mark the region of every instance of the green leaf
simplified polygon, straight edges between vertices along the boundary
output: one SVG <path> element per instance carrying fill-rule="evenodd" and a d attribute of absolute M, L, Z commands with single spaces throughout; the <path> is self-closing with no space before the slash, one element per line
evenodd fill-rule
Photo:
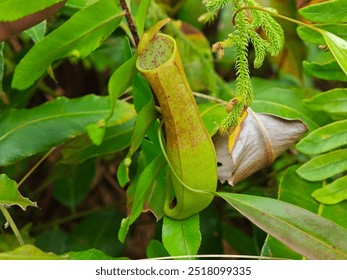
<path fill-rule="evenodd" d="M 323 205 L 318 203 L 311 195 L 316 189 L 322 188 L 323 182 L 310 182 L 303 179 L 296 173 L 297 165 L 294 165 L 286 170 L 280 181 L 279 190 L 279 195 L 278 199 L 306 209 L 332 221 L 346 228 L 347 228 L 347 219 L 345 219 L 347 212 L 347 202 L 343 202 L 335 205 Z M 294 252 L 284 245 L 272 237 L 268 236 L 262 250 L 262 255 L 294 259 L 302 259 L 302 256 Z"/>
<path fill-rule="evenodd" d="M 145 136 L 147 132 L 156 120 L 157 116 L 153 99 L 151 99 L 141 110 L 138 115 L 135 124 L 133 132 L 132 140 L 127 157 L 131 157 L 134 152 L 138 149 L 141 144 L 143 139 Z"/>
<path fill-rule="evenodd" d="M 304 99 L 304 104 L 308 106 L 310 109 L 315 110 L 319 110 L 324 111 L 330 114 L 346 114 L 347 116 L 347 89 L 337 88 L 315 95 L 313 98 L 305 100 Z"/>
<path fill-rule="evenodd" d="M 112 154 L 119 152 L 127 148 L 130 144 L 132 132 L 132 129 L 134 125 L 135 118 L 131 118 L 130 120 L 123 124 L 106 128 L 105 136 L 102 144 L 98 146 L 93 144 L 89 138 L 85 134 L 70 141 L 65 145 L 61 151 L 63 157 L 60 161 L 60 163 L 71 164 L 79 164 L 90 158 L 100 157 L 105 155 Z"/>
<path fill-rule="evenodd" d="M 285 202 L 269 198 L 242 194 L 218 193 L 218 195 L 224 199 L 242 214 L 259 227 L 282 242 L 295 251 L 304 256 L 310 259 L 347 259 L 347 239 L 341 239 L 341 236 L 347 236 L 347 229 L 340 226 L 307 210 Z"/>
<path fill-rule="evenodd" d="M 62 260 L 63 258 L 52 253 L 46 253 L 42 251 L 36 247 L 32 245 L 26 245 L 19 247 L 12 251 L 0 253 L 0 260 Z"/>
<path fill-rule="evenodd" d="M 95 145 L 99 145 L 102 143 L 106 130 L 106 126 L 109 120 L 113 116 L 115 109 L 117 99 L 124 93 L 130 83 L 131 79 L 137 73 L 136 64 L 137 54 L 131 58 L 120 66 L 113 74 L 109 80 L 108 89 L 111 102 L 111 108 L 109 116 L 104 120 L 100 123 L 96 124 L 91 124 L 87 129 L 88 135 Z"/>
<path fill-rule="evenodd" d="M 19 0 L 2 0 L 0 3 L 0 21 L 13 21 L 42 10 L 55 4 L 64 1 L 62 0 L 37 0 L 33 1 Z"/>
<path fill-rule="evenodd" d="M 322 216 L 322 209 L 318 203 L 311 197 L 311 193 L 317 188 L 321 187 L 321 182 L 309 182 L 303 179 L 296 173 L 297 165 L 291 167 L 286 170 L 281 178 L 279 186 L 278 195 L 278 200 L 284 201 L 303 208 L 312 212 L 318 214 L 319 211 Z M 302 255 L 296 253 L 285 245 L 273 237 L 268 235 L 262 249 L 262 255 L 265 256 L 277 257 L 293 259 L 303 259 Z"/>
<path fill-rule="evenodd" d="M 196 214 L 184 220 L 174 220 L 165 216 L 163 220 L 162 235 L 162 239 L 164 246 L 171 256 L 184 256 L 197 254 L 199 248 L 201 243 L 201 237 L 199 221 L 199 216 L 200 215 Z"/>
<path fill-rule="evenodd" d="M 342 201 L 347 199 L 347 176 L 338 179 L 322 188 L 316 190 L 312 193 L 312 197 L 313 197 L 318 201 L 321 203 L 326 204 L 336 204 Z"/>
<path fill-rule="evenodd" d="M 147 14 L 147 11 L 151 0 L 141 0 L 135 16 L 134 18 L 137 29 L 140 36 L 142 36 L 142 35 L 144 31 L 144 25 Z"/>
<path fill-rule="evenodd" d="M 333 149 L 347 145 L 347 120 L 342 120 L 344 121 L 339 121 L 332 123 L 328 125 L 315 130 L 305 137 L 296 145 L 296 149 L 297 149 L 301 152 L 309 155 L 313 155 L 323 153 Z"/>
<path fill-rule="evenodd" d="M 135 192 L 132 205 L 132 209 L 129 217 L 128 218 L 126 223 L 122 223 L 121 228 L 121 234 L 118 236 L 122 237 L 121 242 L 124 242 L 126 235 L 130 225 L 134 223 L 139 216 L 143 210 L 145 199 L 150 189 L 156 180 L 159 173 L 166 163 L 165 157 L 161 154 L 151 161 L 147 166 L 140 175 L 135 187 Z"/>
<path fill-rule="evenodd" d="M 347 170 L 347 149 L 341 149 L 343 150 L 338 150 L 322 155 L 316 157 L 310 160 L 301 166 L 296 172 L 303 178 L 310 181 L 317 181 L 326 179 L 338 174 Z"/>
<path fill-rule="evenodd" d="M 227 112 L 222 104 L 217 104 L 205 103 L 203 104 L 199 104 L 198 107 L 203 121 L 210 136 L 212 136 L 218 132 L 219 126 L 221 121 L 227 116 Z"/>
<path fill-rule="evenodd" d="M 115 257 L 124 255 L 124 246 L 117 240 L 116 235 L 117 230 L 122 217 L 121 213 L 115 209 L 108 209 L 110 210 L 105 210 L 94 213 L 86 217 L 75 227 L 70 235 L 66 247 L 66 251 L 81 251 L 88 250 L 92 248 L 100 250 L 111 257 Z"/>
<path fill-rule="evenodd" d="M 119 167 L 117 171 L 117 178 L 121 186 L 125 186 L 125 184 L 129 182 L 129 167 L 131 164 L 131 158 L 132 156 L 140 146 L 145 136 L 148 131 L 152 126 L 157 118 L 154 101 L 152 97 L 147 104 L 142 108 L 138 115 L 133 129 L 131 143 L 127 155 L 123 161 L 121 162 Z"/>
<path fill-rule="evenodd" d="M 345 73 L 343 72 L 338 64 L 335 60 L 325 63 L 321 64 L 317 63 L 314 62 L 310 63 L 306 61 L 303 62 L 303 67 L 306 73 L 314 77 L 326 80 L 335 81 L 347 81 L 347 77 Z"/>
<path fill-rule="evenodd" d="M 272 114 L 291 119 L 299 119 L 303 121 L 311 131 L 317 128 L 322 124 L 328 121 L 327 117 L 319 113 L 311 111 L 303 106 L 301 101 L 304 93 L 299 91 L 277 88 L 272 88 L 265 91 L 257 93 L 255 96 L 255 100 L 252 102 L 251 107 L 255 112 Z"/>
<path fill-rule="evenodd" d="M 17 183 L 9 178 L 4 174 L 0 174 L 0 204 L 2 204 L 6 206 L 18 205 L 19 206 L 25 211 L 27 206 L 32 206 L 37 207 L 37 204 L 22 196 L 18 190 L 18 188 Z"/>
<path fill-rule="evenodd" d="M 109 81 L 108 88 L 109 94 L 111 101 L 111 109 L 110 116 L 108 117 L 112 117 L 115 108 L 116 100 L 123 94 L 130 83 L 131 79 L 135 75 L 137 71 L 136 66 L 137 54 L 123 64 L 114 72 Z"/>
<path fill-rule="evenodd" d="M 297 32 L 300 38 L 305 41 L 315 44 L 319 45 L 323 45 L 327 44 L 322 34 L 308 27 L 304 26 L 301 26 L 297 28 Z M 343 39 L 346 40 L 347 38 L 347 25 L 345 24 L 315 24 L 314 27 L 331 32 Z"/>
<path fill-rule="evenodd" d="M 155 182 L 150 190 L 144 209 L 145 211 L 149 210 L 152 212 L 158 222 L 164 215 L 164 206 L 167 194 L 167 170 L 166 168 L 162 168 L 161 172 L 159 173 L 157 178 Z"/>
<path fill-rule="evenodd" d="M 114 258 L 110 256 L 99 250 L 93 248 L 85 251 L 73 252 L 69 252 L 61 256 L 64 258 L 75 260 L 116 260 L 120 258 Z M 125 259 L 127 258 L 123 258 L 121 259 Z"/>
<path fill-rule="evenodd" d="M 339 37 L 334 34 L 327 31 L 322 30 L 321 33 L 323 36 L 330 50 L 343 71 L 347 76 L 347 41 Z M 346 4 L 347 6 L 347 2 L 346 0 Z"/>
<path fill-rule="evenodd" d="M 34 26 L 29 29 L 26 30 L 25 33 L 30 36 L 30 37 L 33 41 L 35 44 L 42 40 L 44 38 L 46 31 L 46 21 L 42 21 L 42 22 Z"/>
<path fill-rule="evenodd" d="M 165 157 L 161 153 L 150 163 L 147 166 L 143 171 L 139 177 L 139 179 L 136 185 L 136 189 L 134 194 L 132 210 L 130 216 L 130 225 L 136 220 L 143 210 L 143 206 L 146 194 L 148 195 L 148 191 L 155 181 L 159 173 L 166 163 Z"/>
<path fill-rule="evenodd" d="M 68 0 L 68 3 L 67 1 L 66 6 L 78 9 L 82 9 L 87 7 L 100 0 Z"/>
<path fill-rule="evenodd" d="M 28 88 L 32 83 L 43 75 L 52 62 L 72 55 L 84 58 L 99 46 L 105 38 L 106 38 L 116 29 L 120 22 L 123 15 L 113 0 L 103 0 L 75 13 L 72 17 L 61 26 L 52 32 L 34 46 L 25 56 L 20 62 L 15 70 L 12 84 L 13 88 L 22 89 Z"/>
<path fill-rule="evenodd" d="M 122 160 L 117 169 L 117 179 L 120 186 L 123 187 L 130 181 L 129 174 L 129 167 L 131 163 L 131 159 L 130 158 L 126 158 Z"/>
<path fill-rule="evenodd" d="M 34 108 L 28 109 L 17 109 L 9 111 L 2 119 L 0 123 L 0 130 L 2 134 L 0 137 L 0 165 L 8 165 L 29 156 L 48 149 L 60 144 L 69 139 L 85 133 L 85 128 L 88 124 L 93 123 L 105 118 L 109 113 L 109 98 L 92 95 L 88 95 L 80 98 L 70 99 L 62 97 Z M 134 116 L 134 112 L 131 105 L 118 100 L 114 117 L 109 123 L 119 124 L 128 120 Z"/>
<path fill-rule="evenodd" d="M 140 112 L 144 106 L 146 106 L 147 103 L 152 101 L 153 97 L 151 89 L 147 81 L 143 76 L 138 73 L 133 77 L 132 82 L 132 88 L 134 103 L 134 105 L 136 112 Z"/>
<path fill-rule="evenodd" d="M 8 231 L 3 231 L 1 235 L 0 242 L 0 252 L 6 252 L 11 251 L 17 248 L 18 248 L 18 240 L 17 238 L 12 232 Z M 19 232 L 24 242 L 24 244 L 32 244 L 36 241 L 35 240 L 32 236 L 31 231 L 33 227 L 31 223 L 29 225 L 29 223 L 24 226 L 20 228 Z M 4 224 L 6 219 L 1 215 L 0 216 L 0 224 Z M 46 252 L 50 252 L 51 251 L 43 250 Z"/>
<path fill-rule="evenodd" d="M 337 0 L 335 1 L 329 1 L 313 5 L 310 5 L 299 10 L 300 15 L 306 19 L 313 22 L 325 22 L 329 23 L 336 22 L 347 22 L 347 0 Z"/>
<path fill-rule="evenodd" d="M 146 249 L 146 254 L 147 258 L 156 258 L 169 256 L 169 254 L 161 242 L 157 240 L 153 239 L 152 239 Z"/>
<path fill-rule="evenodd" d="M 222 224 L 223 234 L 223 239 L 227 241 L 237 253 L 244 255 L 257 255 L 258 253 L 256 249 L 255 250 L 256 245 L 253 236 L 248 236 L 250 235 L 245 234 L 244 230 L 243 230 L 236 226 L 228 224 L 229 223 L 224 223 Z"/>
<path fill-rule="evenodd" d="M 53 188 L 53 197 L 58 200 L 61 204 L 66 206 L 75 211 L 78 205 L 85 199 L 89 192 L 91 188 L 95 175 L 95 167 L 96 169 L 95 161 L 88 161 L 81 164 L 72 165 L 60 165 L 56 167 L 55 171 L 57 178 L 52 182 Z"/>
<path fill-rule="evenodd" d="M 61 254 L 65 252 L 66 241 L 67 241 L 69 234 L 57 226 L 52 229 L 44 232 L 36 236 L 35 237 L 35 245 L 38 247 L 42 250 L 48 252 L 53 252 L 56 254 Z"/>

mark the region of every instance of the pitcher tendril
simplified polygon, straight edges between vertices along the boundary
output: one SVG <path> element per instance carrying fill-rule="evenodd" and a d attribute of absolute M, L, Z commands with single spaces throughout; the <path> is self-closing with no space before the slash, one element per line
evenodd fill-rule
<path fill-rule="evenodd" d="M 248 49 L 249 45 L 253 45 L 255 53 L 255 58 L 253 63 L 255 68 L 261 67 L 267 55 L 275 56 L 279 54 L 284 44 L 284 33 L 282 27 L 274 20 L 270 14 L 266 12 L 267 10 L 272 13 L 276 13 L 275 9 L 263 8 L 263 10 L 253 9 L 261 6 L 253 0 L 206 0 L 205 4 L 208 12 L 200 18 L 205 22 L 216 17 L 218 13 L 228 2 L 232 3 L 234 14 L 233 22 L 235 30 L 223 41 L 215 43 L 212 47 L 212 52 L 217 52 L 219 58 L 223 56 L 225 48 L 233 47 L 235 52 L 236 84 L 236 92 L 234 98 L 228 102 L 227 110 L 230 114 L 220 123 L 220 134 L 226 134 L 231 133 L 237 125 L 240 117 L 243 113 L 250 105 L 254 98 L 250 75 L 248 60 Z M 248 10 L 243 8 L 248 6 Z"/>

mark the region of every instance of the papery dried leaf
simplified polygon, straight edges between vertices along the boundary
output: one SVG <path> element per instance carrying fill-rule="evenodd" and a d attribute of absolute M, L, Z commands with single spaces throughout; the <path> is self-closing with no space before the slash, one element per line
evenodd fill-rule
<path fill-rule="evenodd" d="M 235 129 L 234 133 L 228 136 L 215 135 L 213 139 L 217 155 L 217 160 L 220 165 L 218 167 L 218 175 L 219 179 L 223 184 L 226 180 L 232 186 L 243 179 L 248 177 L 257 171 L 273 163 L 273 161 L 294 144 L 307 130 L 305 124 L 299 120 L 292 120 L 272 115 L 253 112 L 251 109 L 247 109 L 247 118 L 240 122 L 238 129 Z"/>

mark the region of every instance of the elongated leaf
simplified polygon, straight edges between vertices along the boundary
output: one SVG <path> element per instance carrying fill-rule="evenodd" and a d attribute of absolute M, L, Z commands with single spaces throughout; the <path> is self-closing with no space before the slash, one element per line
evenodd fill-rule
<path fill-rule="evenodd" d="M 161 154 L 150 163 L 148 165 L 143 171 L 140 176 L 136 184 L 135 194 L 134 195 L 132 209 L 129 217 L 123 220 L 121 224 L 121 228 L 118 236 L 120 241 L 123 242 L 125 241 L 125 238 L 130 225 L 134 223 L 134 222 L 139 216 L 143 210 L 145 199 L 146 194 L 148 195 L 149 190 L 156 180 L 159 173 L 166 162 L 165 157 Z"/>
<path fill-rule="evenodd" d="M 138 73 L 133 77 L 132 82 L 132 88 L 134 103 L 135 110 L 139 113 L 146 104 L 152 100 L 153 100 L 153 95 L 150 87 L 147 81 L 142 75 Z"/>
<path fill-rule="evenodd" d="M 301 101 L 305 93 L 298 91 L 294 91 L 285 89 L 277 88 L 273 88 L 265 91 L 260 92 L 255 95 L 255 99 L 252 104 L 251 107 L 255 112 L 272 114 L 291 119 L 299 119 L 303 121 L 311 131 L 319 127 L 319 126 L 328 122 L 330 119 L 320 113 L 314 112 L 309 110 L 303 106 Z"/>
<path fill-rule="evenodd" d="M 342 201 L 347 199 L 347 176 L 342 177 L 336 180 L 332 183 L 327 185 L 322 188 L 318 189 L 312 193 L 312 195 L 315 199 L 321 203 L 326 204 L 336 204 Z"/>
<path fill-rule="evenodd" d="M 2 0 L 0 3 L 0 21 L 14 21 L 27 15 L 29 15 L 42 10 L 55 4 L 65 0 L 37 0 L 33 1 L 19 0 Z"/>
<path fill-rule="evenodd" d="M 117 171 L 117 178 L 119 183 L 122 187 L 129 182 L 129 167 L 131 164 L 131 158 L 133 154 L 140 146 L 144 137 L 155 121 L 157 116 L 156 115 L 155 107 L 153 97 L 151 97 L 147 104 L 142 108 L 137 117 L 133 130 L 132 137 L 128 153 L 125 159 L 121 162 Z"/>
<path fill-rule="evenodd" d="M 310 182 L 301 178 L 296 172 L 298 165 L 294 165 L 285 171 L 280 181 L 278 195 L 278 199 L 306 209 L 332 221 L 346 228 L 347 228 L 347 221 L 345 218 L 347 214 L 347 202 L 342 203 L 335 205 L 328 206 L 317 203 L 317 201 L 310 195 L 316 190 L 322 188 L 323 183 L 321 181 L 317 182 Z M 268 236 L 262 250 L 262 255 L 276 257 L 280 257 L 294 259 L 302 259 L 303 257 L 299 254 L 295 253 L 282 243 L 271 236 Z"/>
<path fill-rule="evenodd" d="M 343 89 L 337 88 L 332 90 L 331 90 L 318 94 L 312 98 L 310 99 L 304 100 L 304 104 L 308 106 L 310 109 L 317 110 L 326 111 L 324 112 L 335 114 L 346 114 L 347 116 L 347 89 Z"/>
<path fill-rule="evenodd" d="M 115 108 L 116 101 L 119 97 L 121 95 L 125 92 L 126 89 L 129 85 L 132 78 L 136 73 L 137 71 L 136 67 L 136 63 L 137 55 L 134 55 L 134 56 L 123 64 L 114 72 L 109 81 L 108 88 L 109 93 L 111 100 L 111 110 L 110 117 L 112 116 Z"/>
<path fill-rule="evenodd" d="M 37 204 L 22 196 L 18 190 L 18 188 L 17 183 L 9 178 L 4 174 L 0 174 L 0 204 L 2 204 L 6 206 L 18 205 L 19 206 L 24 210 L 25 210 L 27 206 L 32 206 L 37 207 Z"/>
<path fill-rule="evenodd" d="M 323 36 L 330 50 L 343 71 L 347 76 L 347 41 L 327 31 L 320 31 Z M 346 0 L 346 4 L 347 6 L 347 2 Z"/>
<path fill-rule="evenodd" d="M 143 34 L 144 28 L 145 19 L 146 17 L 148 8 L 151 1 L 152 0 L 142 0 L 139 5 L 138 9 L 135 16 L 135 22 L 138 32 L 140 36 Z"/>
<path fill-rule="evenodd" d="M 174 220 L 165 216 L 163 221 L 162 236 L 162 241 L 166 250 L 170 253 L 171 256 L 181 256 L 192 255 L 197 254 L 201 242 L 201 238 L 199 216 L 200 215 L 196 214 L 184 220 Z"/>
<path fill-rule="evenodd" d="M 91 188 L 94 179 L 95 173 L 95 161 L 88 161 L 84 163 L 77 165 L 60 165 L 55 168 L 55 173 L 58 178 L 52 181 L 53 189 L 53 194 L 54 198 L 58 200 L 61 204 L 67 206 L 73 211 L 75 211 L 77 207 L 85 198 L 88 194 Z"/>
<path fill-rule="evenodd" d="M 128 156 L 129 157 L 131 157 L 133 153 L 137 150 L 141 143 L 145 135 L 149 129 L 153 124 L 157 117 L 154 105 L 154 101 L 152 98 L 142 109 L 139 113 L 137 118 L 135 124 L 132 137 L 132 141 L 129 149 Z"/>
<path fill-rule="evenodd" d="M 99 250 L 112 257 L 124 254 L 124 247 L 117 239 L 115 235 L 122 217 L 122 214 L 114 209 L 110 209 L 97 212 L 87 216 L 79 223 L 76 226 L 70 235 L 66 245 L 66 251 L 84 251 L 93 248 Z"/>
<path fill-rule="evenodd" d="M 313 155 L 323 153 L 333 149 L 347 145 L 347 120 L 343 120 L 345 121 L 340 121 L 332 123 L 326 126 L 320 128 L 314 131 L 301 140 L 295 147 L 301 152 L 309 155 Z"/>
<path fill-rule="evenodd" d="M 296 170 L 299 166 L 292 166 L 286 170 L 282 177 L 280 181 L 278 193 L 278 200 L 284 201 L 303 208 L 310 211 L 314 213 L 318 213 L 319 209 L 319 204 L 311 197 L 311 193 L 317 188 L 321 187 L 321 182 L 309 182 L 303 179 L 297 175 Z M 262 255 L 264 256 L 279 257 L 293 259 L 302 259 L 303 256 L 295 252 L 279 241 L 270 235 L 268 235 L 262 249 Z"/>
<path fill-rule="evenodd" d="M 321 45 L 325 45 L 326 43 L 322 34 L 315 31 L 305 26 L 301 26 L 297 28 L 297 32 L 301 39 L 308 42 L 315 44 Z M 328 31 L 335 34 L 336 35 L 345 40 L 347 39 L 347 25 L 345 24 L 318 24 L 314 26 L 320 29 Z"/>
<path fill-rule="evenodd" d="M 313 22 L 347 22 L 347 0 L 335 0 L 308 6 L 299 10 L 300 15 L 301 15 L 306 19 Z"/>
<path fill-rule="evenodd" d="M 42 22 L 36 25 L 25 31 L 26 34 L 29 35 L 32 40 L 36 43 L 40 41 L 44 38 L 46 31 L 46 21 L 42 21 Z"/>
<path fill-rule="evenodd" d="M 242 214 L 262 229 L 282 242 L 295 251 L 310 259 L 347 259 L 347 239 L 341 239 L 341 236 L 347 236 L 347 229 L 340 226 L 307 210 L 288 203 L 269 198 L 241 194 L 221 193 L 217 194 L 224 199 Z"/>
<path fill-rule="evenodd" d="M 109 98 L 92 95 L 88 95 L 81 98 L 69 99 L 63 97 L 31 109 L 21 109 L 9 111 L 3 118 L 0 124 L 0 129 L 1 133 L 0 138 L 0 165 L 8 165 L 26 157 L 53 147 L 85 132 L 85 128 L 88 124 L 93 123 L 105 118 L 109 113 Z M 134 112 L 131 105 L 118 100 L 114 117 L 109 123 L 119 124 L 128 120 L 134 116 Z"/>
<path fill-rule="evenodd" d="M 130 225 L 135 221 L 142 211 L 145 197 L 148 193 L 149 189 L 157 178 L 158 174 L 166 163 L 165 157 L 161 154 L 155 158 L 144 170 L 141 174 L 138 181 L 136 185 L 136 189 L 133 202 L 132 211 L 130 217 Z"/>
<path fill-rule="evenodd" d="M 103 40 L 109 36 L 119 24 L 123 15 L 113 0 L 105 0 L 99 1 L 92 5 L 76 13 L 60 27 L 52 32 L 32 48 L 21 61 L 15 70 L 12 86 L 18 89 L 24 89 L 32 85 L 35 80 L 42 76 L 53 61 L 73 55 L 84 58 L 101 44 Z"/>
<path fill-rule="evenodd" d="M 68 0 L 67 4 L 65 5 L 73 8 L 80 9 L 86 8 L 86 7 L 91 5 L 100 0 Z"/>
<path fill-rule="evenodd" d="M 28 244 L 23 246 L 19 247 L 12 251 L 0 253 L 0 260 L 62 260 L 63 258 L 52 253 L 46 253 L 42 251 L 36 247 Z"/>
<path fill-rule="evenodd" d="M 132 130 L 134 123 L 134 117 L 124 124 L 111 127 L 107 128 L 102 144 L 98 146 L 93 144 L 90 140 L 86 135 L 81 136 L 74 139 L 65 145 L 61 152 L 63 156 L 61 163 L 70 164 L 79 164 L 83 162 L 88 159 L 98 157 L 109 154 L 112 154 L 123 150 L 130 145 Z"/>
<path fill-rule="evenodd" d="M 109 81 L 108 88 L 111 104 L 111 108 L 109 116 L 104 120 L 100 121 L 96 124 L 92 124 L 87 127 L 87 131 L 88 135 L 92 141 L 96 145 L 100 145 L 103 141 L 106 130 L 107 122 L 108 124 L 109 119 L 113 116 L 116 104 L 116 100 L 123 94 L 130 83 L 131 80 L 137 71 L 136 68 L 136 63 L 137 55 L 135 55 L 123 64 L 114 72 Z"/>
<path fill-rule="evenodd" d="M 110 256 L 99 250 L 93 248 L 85 251 L 73 252 L 69 252 L 65 254 L 64 253 L 61 257 L 68 259 L 77 260 L 111 260 L 128 259 L 126 258 L 114 258 Z"/>
<path fill-rule="evenodd" d="M 347 148 L 342 150 L 337 150 L 314 158 L 310 160 L 301 166 L 296 172 L 303 178 L 310 181 L 317 181 L 326 179 L 338 174 L 342 172 L 347 170 Z"/>
<path fill-rule="evenodd" d="M 61 254 L 65 252 L 65 247 L 69 234 L 65 231 L 62 229 L 58 227 L 54 227 L 54 228 L 47 230 L 46 230 L 40 234 L 35 236 L 35 245 L 45 252 L 54 252 L 57 254 Z"/>
<path fill-rule="evenodd" d="M 314 62 L 310 63 L 306 61 L 303 62 L 303 67 L 306 73 L 310 75 L 321 79 L 335 81 L 347 81 L 347 77 L 345 73 L 343 72 L 338 64 L 335 60 L 330 61 L 330 62 L 322 64 L 316 63 Z"/>
<path fill-rule="evenodd" d="M 222 104 L 216 104 L 206 103 L 204 104 L 199 104 L 198 107 L 203 121 L 207 129 L 208 133 L 212 136 L 217 133 L 220 123 L 227 115 L 225 108 Z"/>
<path fill-rule="evenodd" d="M 147 259 L 148 258 L 155 258 L 169 256 L 169 254 L 161 242 L 157 240 L 153 239 L 152 239 L 147 247 L 146 252 Z"/>

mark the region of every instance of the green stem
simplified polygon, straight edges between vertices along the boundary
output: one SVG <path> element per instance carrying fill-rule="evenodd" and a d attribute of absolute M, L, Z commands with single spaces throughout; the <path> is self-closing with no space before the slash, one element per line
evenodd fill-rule
<path fill-rule="evenodd" d="M 7 222 L 10 226 L 14 233 L 20 245 L 23 246 L 24 244 L 24 242 L 16 225 L 6 208 L 5 208 L 3 204 L 0 204 L 0 209 L 4 216 Z"/>
<path fill-rule="evenodd" d="M 17 185 L 18 185 L 18 187 L 31 175 L 44 160 L 52 153 L 55 148 L 54 146 L 52 149 L 51 149 L 38 161 L 26 174 Z"/>
<path fill-rule="evenodd" d="M 249 9 L 250 10 L 257 10 L 265 12 L 275 17 L 277 17 L 293 23 L 307 27 L 321 34 L 322 34 L 322 30 L 311 25 L 300 21 L 271 11 L 261 7 L 255 6 L 244 6 L 235 11 L 232 21 L 235 26 L 235 19 L 237 14 L 242 11 L 245 10 Z"/>
<path fill-rule="evenodd" d="M 70 222 L 74 220 L 82 218 L 92 214 L 106 210 L 114 209 L 116 205 L 107 205 L 109 206 L 95 208 L 86 210 L 85 211 L 77 212 L 73 213 L 72 215 L 60 218 L 57 219 L 45 224 L 37 225 L 33 230 L 35 233 L 44 230 L 46 230 L 53 227 L 58 226 L 65 223 Z"/>

